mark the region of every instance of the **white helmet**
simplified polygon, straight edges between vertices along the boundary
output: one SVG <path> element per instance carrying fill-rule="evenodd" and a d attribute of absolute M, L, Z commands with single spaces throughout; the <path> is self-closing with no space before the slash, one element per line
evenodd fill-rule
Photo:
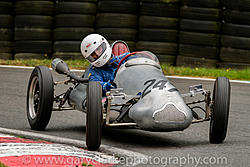
<path fill-rule="evenodd" d="M 93 65 L 96 67 L 101 67 L 107 63 L 111 57 L 111 54 L 112 50 L 107 40 L 102 36 L 98 34 L 91 34 L 87 36 L 83 39 L 83 40 L 80 47 L 82 55 Z"/>

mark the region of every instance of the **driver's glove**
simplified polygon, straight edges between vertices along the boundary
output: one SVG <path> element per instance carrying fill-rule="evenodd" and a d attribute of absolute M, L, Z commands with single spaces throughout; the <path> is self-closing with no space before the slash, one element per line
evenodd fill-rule
<path fill-rule="evenodd" d="M 116 88 L 116 84 L 114 82 L 110 81 L 108 82 L 102 82 L 103 91 L 107 92 L 108 91 L 111 89 L 112 89 Z"/>
<path fill-rule="evenodd" d="M 113 88 L 117 88 L 117 86 L 115 82 L 111 81 L 108 82 L 111 84 L 110 88 L 115 89 Z"/>

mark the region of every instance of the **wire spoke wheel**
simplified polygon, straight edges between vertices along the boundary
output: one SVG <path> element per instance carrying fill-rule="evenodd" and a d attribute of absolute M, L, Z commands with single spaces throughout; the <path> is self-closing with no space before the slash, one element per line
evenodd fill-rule
<path fill-rule="evenodd" d="M 31 127 L 31 129 L 38 130 L 44 130 L 49 122 L 51 116 L 53 104 L 54 94 L 54 85 L 52 75 L 48 67 L 42 66 L 37 66 L 33 71 L 30 77 L 29 84 L 28 83 L 27 102 L 27 108 L 26 106 L 28 120 Z"/>

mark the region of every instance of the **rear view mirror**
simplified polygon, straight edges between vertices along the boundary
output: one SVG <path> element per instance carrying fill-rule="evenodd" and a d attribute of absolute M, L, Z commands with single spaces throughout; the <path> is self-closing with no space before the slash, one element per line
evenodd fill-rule
<path fill-rule="evenodd" d="M 70 71 L 67 64 L 62 60 L 58 58 L 57 58 L 53 60 L 51 64 L 53 71 L 54 69 L 57 73 L 62 74 L 68 74 Z"/>

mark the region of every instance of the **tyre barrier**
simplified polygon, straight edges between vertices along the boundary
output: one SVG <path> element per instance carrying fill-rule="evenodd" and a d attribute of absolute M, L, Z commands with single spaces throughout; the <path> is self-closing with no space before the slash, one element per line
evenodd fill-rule
<path fill-rule="evenodd" d="M 86 0 L 82 1 L 75 0 L 71 1 L 58 1 L 56 5 L 56 9 L 54 18 L 53 41 L 53 57 L 57 57 L 65 59 L 82 59 L 80 51 L 80 44 L 82 39 L 89 34 L 94 32 L 95 17 L 96 11 L 96 0 Z"/>
<path fill-rule="evenodd" d="M 249 32 L 250 28 L 250 1 L 248 0 L 235 1 L 231 0 L 224 0 L 222 16 L 223 21 L 222 30 L 221 44 L 220 55 L 220 67 L 228 68 L 232 67 L 237 68 L 243 68 L 250 67 L 250 58 L 249 60 L 250 54 L 250 36 Z"/>
<path fill-rule="evenodd" d="M 157 55 L 161 62 L 165 62 L 174 66 L 175 62 L 177 53 L 178 33 L 178 26 L 179 18 L 178 20 L 179 10 L 179 0 L 171 0 L 167 2 L 159 0 L 141 0 L 139 23 L 138 41 L 136 45 L 136 50 L 148 50 L 153 52 Z"/>
<path fill-rule="evenodd" d="M 203 0 L 199 1 L 191 0 L 182 0 L 182 5 L 180 9 L 180 16 L 179 47 L 176 65 L 181 66 L 189 66 L 216 67 L 218 62 L 219 51 L 220 45 L 220 38 L 221 38 L 220 34 L 221 30 L 220 15 L 220 4 L 219 0 Z"/>
<path fill-rule="evenodd" d="M 9 1 L 5 0 L 7 1 L 2 0 L 4 1 L 0 1 L 0 59 L 5 59 L 10 60 L 8 59 L 13 59 L 13 38 L 14 32 L 13 34 L 14 28 L 14 19 L 12 15 L 13 15 L 13 2 Z"/>
<path fill-rule="evenodd" d="M 139 3 L 137 1 L 127 0 L 99 0 L 97 6 L 96 25 L 95 23 L 96 31 L 96 32 L 101 34 L 111 42 L 115 41 L 116 40 L 122 40 L 126 41 L 129 47 L 131 52 L 136 50 L 135 49 L 135 43 L 137 39 L 137 37 L 138 7 Z"/>
<path fill-rule="evenodd" d="M 17 0 L 14 7 L 15 15 L 15 33 L 14 38 L 15 42 L 14 47 L 14 54 L 15 52 L 14 59 L 41 59 L 50 57 L 52 53 L 52 30 L 53 23 L 54 1 L 52 0 L 41 1 L 31 0 Z"/>
<path fill-rule="evenodd" d="M 80 42 L 87 35 L 94 32 L 104 35 L 111 43 L 118 39 L 123 40 L 129 44 L 130 51 L 141 50 L 149 50 L 155 53 L 159 58 L 161 62 L 165 62 L 173 65 L 192 66 L 192 64 L 204 66 L 215 67 L 218 65 L 221 67 L 235 67 L 244 68 L 250 65 L 249 59 L 250 41 L 250 0 L 242 0 L 238 1 L 230 0 L 164 0 L 70 0 L 62 0 L 58 1 L 52 0 L 17 0 L 14 2 L 7 0 L 2 0 L 0 3 L 0 59 L 22 59 L 31 58 L 40 59 L 54 57 L 60 57 L 64 59 L 82 59 L 80 51 Z"/>

